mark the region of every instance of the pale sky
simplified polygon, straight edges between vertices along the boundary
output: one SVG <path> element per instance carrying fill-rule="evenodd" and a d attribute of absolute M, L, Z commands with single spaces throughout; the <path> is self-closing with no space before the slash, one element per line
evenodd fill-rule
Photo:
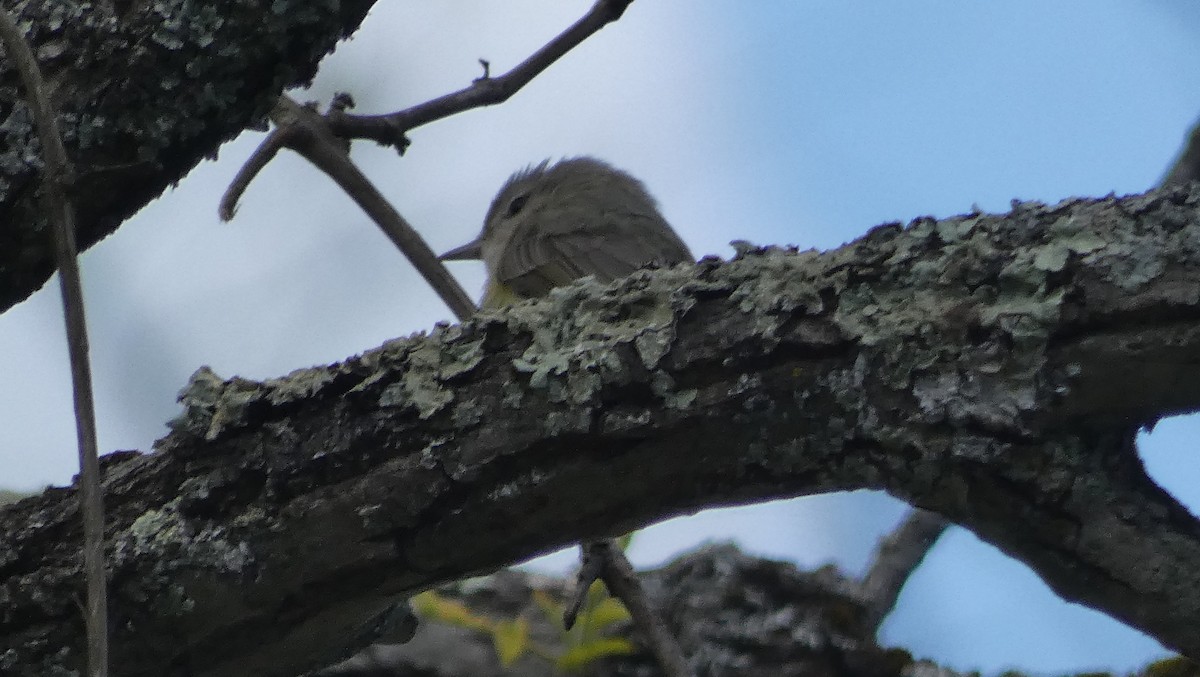
<path fill-rule="evenodd" d="M 730 239 L 828 249 L 852 240 L 881 222 L 1007 208 L 1011 198 L 1044 200 L 1140 192 L 1159 179 L 1200 110 L 1200 4 L 1186 0 L 1013 0 L 997 3 L 915 0 L 908 2 L 638 0 L 624 15 L 505 104 L 468 113 L 415 130 L 406 156 L 359 141 L 353 156 L 438 251 L 474 236 L 493 193 L 513 170 L 548 157 L 594 154 L 641 177 L 695 253 L 728 256 Z M 148 449 L 177 410 L 174 396 L 197 366 L 209 365 L 224 377 L 266 378 L 347 357 L 451 316 L 371 223 L 325 177 L 292 156 L 282 156 L 252 185 L 233 223 L 219 224 L 215 209 L 222 190 L 262 135 L 247 132 L 83 257 L 102 449 Z M 1027 568 L 954 528 L 917 573 L 884 631 L 884 640 L 959 670 L 1126 671 L 1164 653 L 1157 643 L 1102 615 L 1060 601 Z M 324 63 L 313 90 L 297 97 L 327 102 L 334 91 L 349 91 L 365 114 L 398 109 L 463 86 L 480 73 L 479 57 L 502 73 L 580 15 L 590 2 L 444 0 L 438 3 L 380 2 L 359 33 Z M 23 488 L 68 482 L 75 471 L 73 420 L 56 285 L 0 316 L 0 486 Z M 876 540 L 903 514 L 903 505 L 881 494 L 812 497 L 737 510 L 714 511 L 643 530 L 632 548 L 635 560 L 646 567 L 708 539 L 736 539 L 752 552 L 814 566 L 830 560 L 858 573 Z M 1200 433 L 1197 416 L 1164 421 L 1141 447 L 1151 474 L 1195 511 L 1200 504 L 1200 470 L 1191 445 Z M 453 270 L 473 294 L 483 283 L 480 267 L 459 263 Z M 540 566 L 569 566 L 568 555 Z"/>

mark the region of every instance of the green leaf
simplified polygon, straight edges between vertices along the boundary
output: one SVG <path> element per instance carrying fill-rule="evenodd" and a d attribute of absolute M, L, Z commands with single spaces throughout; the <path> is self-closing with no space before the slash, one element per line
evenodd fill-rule
<path fill-rule="evenodd" d="M 602 600 L 590 610 L 588 620 L 590 627 L 596 630 L 601 630 L 614 624 L 626 621 L 632 617 L 622 602 L 615 598 L 609 597 Z"/>
<path fill-rule="evenodd" d="M 622 551 L 627 551 L 637 531 L 633 531 L 625 534 L 616 539 L 619 546 Z"/>
<path fill-rule="evenodd" d="M 551 627 L 555 628 L 559 634 L 560 640 L 566 644 L 567 632 L 563 624 L 563 615 L 565 611 L 565 606 L 557 601 L 548 593 L 543 590 L 533 590 L 532 596 L 535 603 L 548 620 Z"/>
<path fill-rule="evenodd" d="M 602 638 L 575 646 L 560 656 L 556 661 L 556 667 L 561 671 L 577 672 L 593 662 L 607 656 L 618 655 L 627 655 L 635 652 L 635 646 L 628 640 L 624 638 Z"/>
<path fill-rule="evenodd" d="M 564 610 L 563 606 L 559 603 L 548 593 L 543 590 L 536 589 L 532 591 L 532 599 L 538 607 L 548 619 L 561 621 L 561 617 Z"/>
<path fill-rule="evenodd" d="M 431 590 L 419 594 L 411 598 L 410 602 L 414 611 L 417 615 L 426 617 L 445 624 L 471 630 L 492 633 L 494 627 L 493 623 L 486 618 L 472 612 L 470 608 L 460 602 L 442 596 Z"/>
<path fill-rule="evenodd" d="M 593 620 L 594 611 L 605 599 L 609 599 L 606 586 L 599 580 L 595 580 L 589 587 L 585 596 L 585 600 L 577 617 L 575 625 L 568 635 L 568 643 L 576 645 L 586 645 L 596 639 L 598 627 Z"/>
<path fill-rule="evenodd" d="M 597 580 L 592 582 L 587 592 L 586 601 L 586 606 L 590 608 L 606 598 L 607 594 L 607 589 L 601 580 Z"/>
<path fill-rule="evenodd" d="M 512 666 L 525 652 L 528 646 L 529 632 L 528 622 L 523 618 L 518 618 L 514 620 L 497 622 L 494 628 L 493 635 L 493 643 L 501 664 L 505 668 Z"/>

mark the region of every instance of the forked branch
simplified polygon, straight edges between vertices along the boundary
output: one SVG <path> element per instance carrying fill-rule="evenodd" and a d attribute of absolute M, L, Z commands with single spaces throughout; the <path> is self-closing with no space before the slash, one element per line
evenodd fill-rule
<path fill-rule="evenodd" d="M 299 153 L 335 180 L 368 214 L 402 252 L 461 321 L 474 314 L 475 306 L 425 242 L 349 159 L 347 139 L 372 139 L 382 144 L 395 146 L 402 153 L 409 143 L 405 133 L 416 127 L 470 109 L 505 101 L 540 73 L 585 39 L 622 15 L 632 0 L 598 0 L 587 14 L 508 73 L 496 78 L 489 77 L 486 61 L 484 75 L 466 88 L 399 112 L 381 116 L 356 116 L 345 113 L 344 100 L 336 101 L 323 117 L 311 107 L 303 107 L 285 95 L 281 96 L 271 116 L 277 126 L 235 176 L 220 203 L 219 214 L 223 220 L 232 219 L 241 196 L 256 176 L 283 147 Z"/>

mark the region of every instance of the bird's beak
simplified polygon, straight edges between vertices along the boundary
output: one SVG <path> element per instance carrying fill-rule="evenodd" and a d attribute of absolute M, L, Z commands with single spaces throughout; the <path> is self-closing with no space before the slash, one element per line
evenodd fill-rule
<path fill-rule="evenodd" d="M 446 261 L 477 260 L 482 258 L 482 236 L 481 236 L 472 241 L 448 251 L 439 256 L 439 260 Z"/>

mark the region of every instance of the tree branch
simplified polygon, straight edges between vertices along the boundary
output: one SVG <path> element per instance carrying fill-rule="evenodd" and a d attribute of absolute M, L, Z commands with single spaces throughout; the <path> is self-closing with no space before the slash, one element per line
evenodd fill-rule
<path fill-rule="evenodd" d="M 954 520 L 1026 563 L 1065 598 L 1105 611 L 1190 656 L 1199 656 L 1200 523 L 1146 476 L 1132 446 L 1136 429 L 1166 414 L 1200 409 L 1200 189 L 1195 184 L 1127 198 L 1068 201 L 1058 205 L 1014 204 L 1012 212 L 881 226 L 850 245 L 824 253 L 763 249 L 734 260 L 637 273 L 606 288 L 589 282 L 554 291 L 547 299 L 387 345 L 345 362 L 260 383 L 198 372 L 182 398 L 184 411 L 153 454 L 109 457 L 104 477 L 111 515 L 114 662 L 128 675 L 159 675 L 167 664 L 199 675 L 224 673 L 291 674 L 335 661 L 346 629 L 393 603 L 394 596 L 508 564 L 573 542 L 610 536 L 701 508 L 856 488 L 878 488 Z M 0 567 L 8 619 L 0 628 L 0 670 L 78 663 L 71 593 L 79 581 L 71 490 L 55 490 L 5 509 Z"/>
<path fill-rule="evenodd" d="M 644 640 L 664 677 L 687 677 L 693 674 L 676 640 L 649 601 L 632 566 L 614 538 L 581 544 L 581 566 L 573 592 L 563 616 L 563 625 L 569 630 L 574 626 L 592 583 L 601 579 L 609 593 L 623 603 L 635 625 L 641 631 Z"/>
<path fill-rule="evenodd" d="M 895 530 L 881 539 L 876 548 L 871 566 L 859 584 L 859 596 L 865 607 L 865 624 L 872 632 L 876 632 L 883 621 L 892 610 L 907 580 L 920 564 L 934 544 L 949 525 L 945 519 L 934 513 L 918 509 L 910 512 Z"/>
<path fill-rule="evenodd" d="M 264 118 L 283 89 L 310 80 L 321 57 L 358 27 L 374 0 L 347 0 L 337 3 L 316 3 L 294 12 L 273 12 L 268 4 L 167 0 L 153 3 L 108 3 L 77 0 L 18 3 L 14 8 L 35 52 L 55 55 L 41 61 L 45 79 L 54 84 L 53 97 L 65 143 L 78 173 L 73 194 L 77 211 L 77 239 L 81 250 L 90 247 L 186 173 L 223 142 Z M 31 116 L 13 85 L 18 81 L 10 59 L 0 59 L 0 163 L 5 169 L 0 181 L 0 310 L 4 311 L 42 286 L 55 269 L 51 250 L 43 245 L 48 226 L 38 190 L 41 167 L 26 160 L 39 154 Z"/>
<path fill-rule="evenodd" d="M 39 66 L 23 35 L 6 9 L 0 8 L 0 41 L 19 72 L 32 110 L 46 168 L 43 175 L 46 212 L 50 215 L 55 258 L 60 274 L 60 283 L 71 373 L 78 450 L 80 494 L 85 538 L 83 551 L 87 592 L 86 629 L 88 648 L 88 676 L 106 677 L 108 673 L 107 585 L 103 546 L 104 516 L 99 474 L 95 412 L 85 316 L 83 291 L 75 241 L 75 208 L 66 191 L 73 186 L 74 175 Z"/>
<path fill-rule="evenodd" d="M 413 265 L 458 319 L 465 320 L 476 312 L 475 304 L 451 275 L 429 246 L 350 159 L 345 141 L 332 136 L 322 117 L 311 108 L 300 105 L 287 96 L 281 95 L 271 116 L 278 127 L 260 147 L 235 178 L 222 200 L 219 211 L 223 218 L 233 213 L 238 197 L 253 176 L 281 146 L 294 150 L 329 176 L 364 210 Z"/>
<path fill-rule="evenodd" d="M 218 211 L 223 220 L 231 220 L 241 196 L 255 177 L 283 146 L 295 150 L 336 181 L 375 222 L 404 254 L 460 321 L 474 314 L 475 305 L 421 238 L 349 159 L 349 139 L 370 138 L 404 152 L 409 143 L 405 133 L 418 126 L 474 108 L 503 102 L 569 51 L 609 23 L 619 19 L 632 0 L 596 0 L 591 9 L 574 24 L 505 75 L 494 79 L 490 77 L 490 63 L 480 59 L 485 73 L 467 88 L 398 112 L 382 116 L 355 116 L 345 113 L 349 96 L 342 95 L 325 116 L 320 116 L 310 107 L 302 107 L 286 95 L 281 95 L 272 112 L 272 119 L 277 127 L 241 168 L 222 198 Z"/>
<path fill-rule="evenodd" d="M 335 109 L 328 117 L 329 126 L 337 136 L 352 139 L 370 139 L 384 145 L 390 145 L 403 152 L 409 143 L 405 133 L 420 126 L 467 110 L 504 102 L 560 58 L 606 25 L 620 18 L 633 0 L 597 0 L 587 14 L 524 61 L 505 74 L 494 78 L 489 76 L 489 64 L 484 61 L 484 75 L 465 88 L 399 112 L 382 115 L 366 116 L 351 115 Z"/>
<path fill-rule="evenodd" d="M 817 675 L 856 677 L 916 676 L 925 673 L 904 649 L 883 649 L 876 643 L 873 630 L 858 622 L 861 600 L 851 591 L 857 584 L 831 566 L 807 573 L 786 562 L 777 562 L 746 556 L 731 544 L 705 545 L 659 568 L 637 574 L 654 608 L 666 610 L 667 630 L 678 639 L 702 675 Z M 419 674 L 423 677 L 546 677 L 561 674 L 545 661 L 529 655 L 507 669 L 499 664 L 491 635 L 426 616 L 420 620 L 414 637 L 402 644 L 376 644 L 345 661 L 315 673 L 311 677 L 372 677 Z M 491 576 L 442 586 L 437 595 L 460 603 L 472 614 L 497 621 L 520 618 L 529 622 L 529 636 L 554 652 L 564 650 L 560 627 L 532 599 L 538 594 L 561 600 L 566 582 L 506 568 Z M 587 674 L 596 677 L 667 674 L 648 645 L 638 652 L 587 663 Z M 630 631 L 629 635 L 645 646 L 645 632 Z M 959 677 L 943 667 L 935 673 L 943 677 Z"/>

